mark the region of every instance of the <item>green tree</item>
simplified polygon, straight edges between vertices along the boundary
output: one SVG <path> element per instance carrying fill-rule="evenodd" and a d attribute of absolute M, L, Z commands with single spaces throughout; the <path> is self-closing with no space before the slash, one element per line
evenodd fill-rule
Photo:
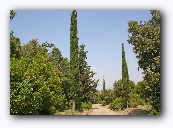
<path fill-rule="evenodd" d="M 105 99 L 105 80 L 103 75 L 103 95 Z"/>
<path fill-rule="evenodd" d="M 61 79 L 62 80 L 61 85 L 63 94 L 65 95 L 66 101 L 66 107 L 69 108 L 70 106 L 69 104 L 70 100 L 70 86 L 69 79 L 70 65 L 68 59 L 63 57 L 60 50 L 58 48 L 54 47 L 52 50 L 52 51 L 49 55 L 49 61 L 53 63 L 56 68 L 60 71 L 58 75 Z"/>
<path fill-rule="evenodd" d="M 41 54 L 46 55 L 47 55 L 47 52 L 46 47 L 43 47 L 39 44 L 37 39 L 33 39 L 31 40 L 30 41 L 30 42 L 26 44 L 21 47 L 21 55 L 23 56 L 30 57 L 31 58 Z"/>
<path fill-rule="evenodd" d="M 79 92 L 79 69 L 78 52 L 78 38 L 77 33 L 78 35 L 77 26 L 77 14 L 76 10 L 73 10 L 71 14 L 71 18 L 70 31 L 70 91 L 71 97 L 73 101 L 73 105 L 72 109 L 79 109 L 81 105 L 80 99 L 77 92 Z"/>
<path fill-rule="evenodd" d="M 115 99 L 121 96 L 122 95 L 121 91 L 122 93 L 122 80 L 121 79 L 119 80 L 114 82 L 113 86 L 114 88 L 114 99 Z"/>
<path fill-rule="evenodd" d="M 19 60 L 21 49 L 21 43 L 19 38 L 14 36 L 12 31 L 10 34 L 10 58 L 18 58 Z"/>
<path fill-rule="evenodd" d="M 106 106 L 107 105 L 111 102 L 112 102 L 112 101 L 114 97 L 114 91 L 110 89 L 105 89 L 105 98 L 104 98 L 106 102 Z"/>
<path fill-rule="evenodd" d="M 97 87 L 98 80 L 93 79 L 94 74 L 97 74 L 92 71 L 91 71 L 90 67 L 92 66 L 88 66 L 88 64 L 86 60 L 87 58 L 86 54 L 89 52 L 84 50 L 85 46 L 84 44 L 83 44 L 79 46 L 79 91 L 78 93 L 80 98 L 82 102 L 87 102 L 92 101 L 93 96 L 96 91 L 96 87 Z"/>
<path fill-rule="evenodd" d="M 21 43 L 19 38 L 14 36 L 14 32 L 12 30 L 10 33 L 10 58 L 18 58 L 19 60 L 21 48 Z M 15 11 L 14 10 L 10 10 L 10 18 L 11 20 L 17 15 Z"/>
<path fill-rule="evenodd" d="M 123 108 L 129 107 L 128 106 L 129 94 L 131 90 L 130 88 L 129 81 L 129 77 L 127 63 L 125 57 L 124 45 L 122 42 L 122 97 L 124 100 L 124 104 Z"/>
<path fill-rule="evenodd" d="M 143 80 L 143 81 L 138 82 L 134 89 L 134 92 L 140 96 L 140 98 L 146 102 L 148 101 L 148 98 L 146 89 L 147 85 L 146 81 Z"/>
<path fill-rule="evenodd" d="M 150 11 L 152 16 L 151 20 L 148 21 L 143 23 L 142 22 L 138 23 L 137 21 L 129 21 L 128 23 L 129 27 L 128 32 L 130 33 L 129 37 L 128 42 L 134 46 L 133 49 L 133 50 L 136 54 L 136 58 L 138 59 L 138 64 L 141 69 L 143 69 L 145 75 L 144 78 L 146 80 L 147 84 L 146 90 L 148 93 L 148 97 L 152 106 L 152 113 L 150 114 L 159 115 L 160 113 L 160 11 L 156 10 L 152 10 Z"/>
<path fill-rule="evenodd" d="M 61 81 L 60 77 L 57 75 L 60 71 L 51 63 L 47 60 L 47 55 L 45 54 L 39 53 L 37 50 L 37 54 L 30 54 L 35 56 L 28 56 L 28 54 L 24 54 L 20 58 L 20 59 L 11 58 L 10 61 L 10 113 L 13 114 L 29 114 L 33 115 L 40 114 L 54 114 L 56 110 L 60 111 L 64 110 L 65 106 L 65 96 L 63 95 L 61 85 L 60 86 Z M 26 48 L 26 45 L 22 46 Z M 37 47 L 41 48 L 40 47 L 39 44 Z M 28 46 L 27 44 L 28 48 L 31 48 Z M 42 52 L 42 50 L 39 51 Z"/>
<path fill-rule="evenodd" d="M 12 20 L 17 14 L 14 10 L 10 10 L 10 19 Z"/>
<path fill-rule="evenodd" d="M 53 63 L 57 68 L 58 69 L 60 70 L 62 66 L 62 62 L 63 58 L 61 52 L 58 48 L 54 47 L 52 50 L 52 51 L 49 56 L 50 61 L 54 62 Z"/>

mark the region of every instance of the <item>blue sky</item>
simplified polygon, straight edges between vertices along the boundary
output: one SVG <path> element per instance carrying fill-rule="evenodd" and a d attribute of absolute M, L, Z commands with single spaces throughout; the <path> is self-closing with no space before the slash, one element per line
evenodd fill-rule
<path fill-rule="evenodd" d="M 122 59 L 122 43 L 124 43 L 126 58 L 129 74 L 129 78 L 136 83 L 142 80 L 142 72 L 141 68 L 138 72 L 138 66 L 136 56 L 132 49 L 133 46 L 127 42 L 128 38 L 128 22 L 132 20 L 139 21 L 147 21 L 151 19 L 151 15 L 149 10 L 77 10 L 78 14 L 77 19 L 78 24 L 78 28 L 79 46 L 83 43 L 87 46 L 84 49 L 88 51 L 87 58 L 88 56 L 87 63 L 91 66 L 93 71 L 97 73 L 94 77 L 95 79 L 99 79 L 99 84 L 97 88 L 102 90 L 103 75 L 106 83 L 106 89 L 113 88 L 113 83 L 117 80 L 121 79 Z M 17 15 L 10 23 L 10 30 L 14 31 L 14 35 L 21 39 L 22 44 L 26 44 L 32 39 L 37 39 L 40 44 L 47 41 L 56 45 L 61 51 L 63 56 L 69 58 L 70 54 L 70 15 L 73 10 L 16 10 Z"/>

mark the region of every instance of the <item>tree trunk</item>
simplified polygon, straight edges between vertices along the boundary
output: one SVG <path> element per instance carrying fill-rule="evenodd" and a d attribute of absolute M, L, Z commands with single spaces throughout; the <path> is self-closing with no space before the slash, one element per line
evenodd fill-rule
<path fill-rule="evenodd" d="M 75 100 L 73 100 L 73 103 L 72 110 L 75 110 Z"/>

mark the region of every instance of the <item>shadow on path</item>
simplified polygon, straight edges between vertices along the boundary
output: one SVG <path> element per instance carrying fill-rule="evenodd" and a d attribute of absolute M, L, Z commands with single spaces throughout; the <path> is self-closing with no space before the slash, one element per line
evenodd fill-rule
<path fill-rule="evenodd" d="M 148 111 L 146 110 L 137 109 L 133 109 L 132 111 L 127 114 L 128 115 L 147 115 Z"/>

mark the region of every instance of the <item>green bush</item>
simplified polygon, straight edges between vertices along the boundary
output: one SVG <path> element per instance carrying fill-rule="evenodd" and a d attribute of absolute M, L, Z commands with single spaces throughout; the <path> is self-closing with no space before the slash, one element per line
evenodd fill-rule
<path fill-rule="evenodd" d="M 123 101 L 122 97 L 119 97 L 114 100 L 109 104 L 109 108 L 112 110 L 119 110 L 123 109 L 124 105 L 124 99 Z"/>
<path fill-rule="evenodd" d="M 129 96 L 129 107 L 134 107 L 135 108 L 139 105 L 144 105 L 145 103 L 140 97 L 138 94 L 132 94 L 132 92 Z"/>
<path fill-rule="evenodd" d="M 108 96 L 105 97 L 106 105 L 110 104 L 110 103 L 112 100 L 113 99 Z"/>
<path fill-rule="evenodd" d="M 82 109 L 87 110 L 91 109 L 92 107 L 92 103 L 90 102 L 82 102 Z"/>
<path fill-rule="evenodd" d="M 106 106 L 106 100 L 102 100 L 104 101 L 101 101 L 102 106 Z"/>

